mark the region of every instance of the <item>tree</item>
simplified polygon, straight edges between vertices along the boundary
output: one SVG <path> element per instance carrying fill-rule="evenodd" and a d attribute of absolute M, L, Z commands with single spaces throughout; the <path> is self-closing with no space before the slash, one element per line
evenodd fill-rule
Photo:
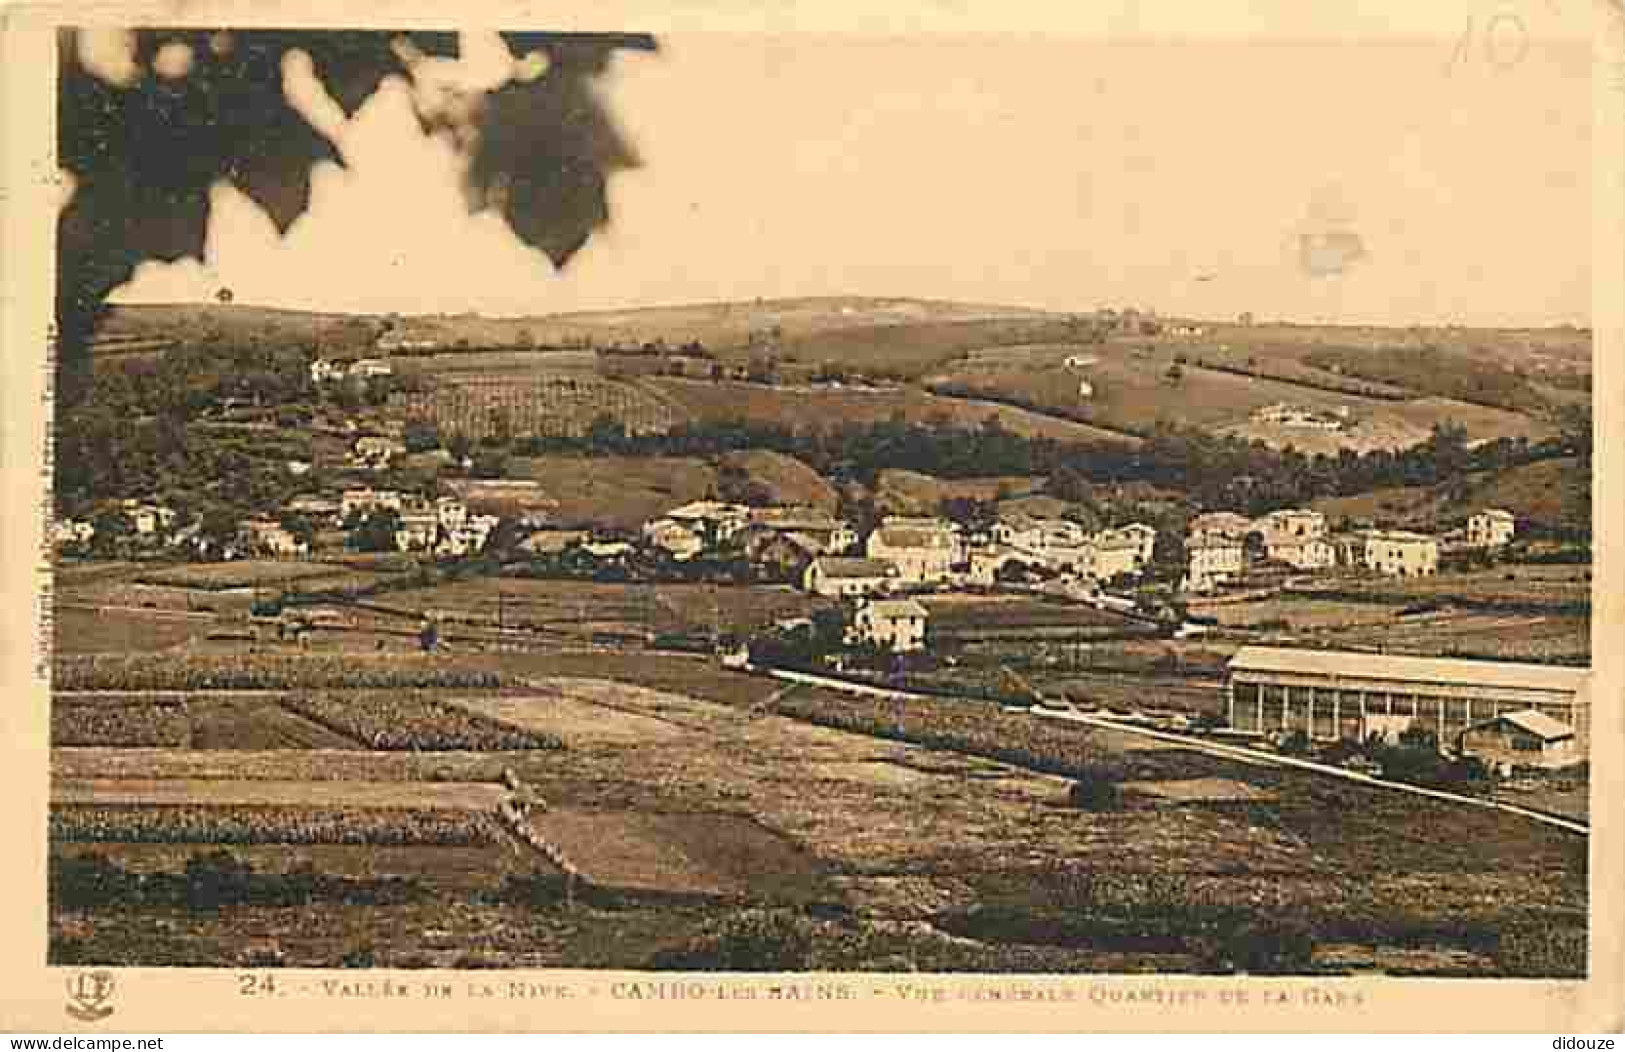
<path fill-rule="evenodd" d="M 122 512 L 115 510 L 108 510 L 97 514 L 90 520 L 94 531 L 90 542 L 92 551 L 98 554 L 116 554 L 133 534 L 134 529 L 128 518 Z"/>
<path fill-rule="evenodd" d="M 352 544 L 358 550 L 365 552 L 391 552 L 397 550 L 396 533 L 399 527 L 399 515 L 392 510 L 385 509 L 373 512 L 364 517 L 352 534 Z"/>
<path fill-rule="evenodd" d="M 585 435 L 585 441 L 589 450 L 596 453 L 613 453 L 622 451 L 627 445 L 628 434 L 624 422 L 610 414 L 604 413 L 597 416 L 590 422 Z"/>
<path fill-rule="evenodd" d="M 503 478 L 506 474 L 508 466 L 508 453 L 499 447 L 489 446 L 482 446 L 474 456 L 471 472 L 476 478 L 489 479 Z"/>
<path fill-rule="evenodd" d="M 302 543 L 308 547 L 314 544 L 316 531 L 315 527 L 308 518 L 300 514 L 286 514 L 279 519 L 280 523 L 293 537 L 298 542 Z"/>
<path fill-rule="evenodd" d="M 1071 464 L 1062 464 L 1050 475 L 1045 487 L 1048 493 L 1058 499 L 1072 503 L 1093 503 L 1093 488 L 1086 477 Z"/>
<path fill-rule="evenodd" d="M 1154 540 L 1149 572 L 1150 578 L 1168 583 L 1177 583 L 1183 579 L 1188 567 L 1188 552 L 1186 546 L 1186 525 L 1182 521 L 1171 528 L 1159 528 Z"/>
<path fill-rule="evenodd" d="M 772 356 L 754 355 L 748 361 L 746 372 L 748 382 L 767 385 L 775 384 L 778 380 L 778 363 Z"/>
<path fill-rule="evenodd" d="M 58 49 L 58 160 L 75 181 L 75 193 L 58 218 L 57 301 L 60 406 L 74 406 L 90 388 L 89 337 L 104 310 L 105 297 L 147 259 L 202 258 L 213 184 L 226 180 L 261 206 L 283 232 L 309 207 L 311 166 L 320 161 L 344 166 L 343 155 L 288 102 L 283 89 L 284 59 L 307 61 L 345 115 L 351 117 L 389 75 L 411 75 L 423 58 L 456 54 L 456 32 L 153 28 L 124 35 L 129 73 L 82 58 L 83 30 L 67 30 Z M 654 50 L 656 41 L 645 33 L 565 34 L 526 32 L 500 34 L 513 55 L 542 54 L 550 63 L 547 76 L 508 80 L 464 106 L 419 112 L 424 135 L 444 135 L 462 150 L 470 212 L 495 207 L 518 236 L 561 268 L 608 217 L 607 177 L 639 162 L 602 107 L 590 84 L 619 49 Z M 185 48 L 190 67 L 180 76 L 150 75 L 151 59 L 166 46 Z"/>
<path fill-rule="evenodd" d="M 1068 793 L 1068 801 L 1073 807 L 1094 812 L 1116 811 L 1121 805 L 1122 795 L 1119 785 L 1119 772 L 1099 764 L 1092 764 L 1079 771 Z"/>

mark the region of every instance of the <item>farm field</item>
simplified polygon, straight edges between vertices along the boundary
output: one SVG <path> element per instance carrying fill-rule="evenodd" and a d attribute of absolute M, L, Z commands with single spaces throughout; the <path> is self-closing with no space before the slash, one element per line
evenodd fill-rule
<path fill-rule="evenodd" d="M 54 689 L 60 691 L 161 691 L 271 690 L 398 688 L 487 688 L 501 686 L 501 677 L 488 669 L 471 667 L 425 655 L 347 655 L 257 654 L 249 658 L 240 652 L 234 654 L 188 655 L 181 661 L 161 655 L 132 654 L 59 656 L 54 665 Z"/>
<path fill-rule="evenodd" d="M 1213 617 L 1229 638 L 1335 649 L 1381 650 L 1393 653 L 1484 658 L 1517 661 L 1584 663 L 1590 656 L 1590 613 L 1568 611 L 1584 609 L 1583 600 L 1573 597 L 1573 568 L 1544 568 L 1558 572 L 1537 575 L 1527 591 L 1508 591 L 1491 575 L 1455 575 L 1458 586 L 1418 592 L 1408 586 L 1446 580 L 1442 577 L 1403 582 L 1398 592 L 1382 586 L 1390 582 L 1369 582 L 1370 591 L 1336 589 L 1334 599 L 1312 591 L 1292 592 L 1236 602 L 1210 601 L 1190 604 L 1191 613 Z"/>
<path fill-rule="evenodd" d="M 921 600 L 931 615 L 929 623 L 933 638 L 945 643 L 1027 637 L 1092 638 L 1153 635 L 1156 628 L 1120 615 L 1075 603 L 1016 595 L 984 596 L 942 595 L 925 597 Z"/>
<path fill-rule="evenodd" d="M 1585 519 L 1583 498 L 1590 481 L 1575 458 L 1554 458 L 1495 472 L 1483 472 L 1468 476 L 1466 493 L 1452 495 L 1431 487 L 1400 487 L 1377 490 L 1353 496 L 1320 499 L 1311 504 L 1337 524 L 1364 523 L 1428 530 L 1458 525 L 1466 519 L 1467 509 L 1478 507 L 1500 507 L 1527 521 L 1562 528 L 1590 529 Z"/>
<path fill-rule="evenodd" d="M 462 697 L 451 700 L 453 704 L 493 719 L 581 745 L 610 744 L 632 745 L 662 741 L 692 732 L 678 723 L 657 715 L 629 711 L 620 696 L 632 691 L 644 691 L 648 689 L 587 679 L 554 679 L 550 683 L 552 690 L 541 694 L 487 697 Z"/>
<path fill-rule="evenodd" d="M 190 748 L 199 750 L 312 749 L 351 749 L 359 747 L 356 741 L 293 712 L 270 698 L 242 698 L 225 695 L 190 702 L 187 707 Z"/>
<path fill-rule="evenodd" d="M 1539 614 L 1505 614 L 1491 613 L 1462 613 L 1417 619 L 1413 622 L 1350 630 L 1323 641 L 1328 645 L 1384 648 L 1387 652 L 1481 658 L 1495 660 L 1588 664 L 1591 656 L 1590 618 Z"/>
<path fill-rule="evenodd" d="M 988 355 L 954 365 L 923 380 L 930 389 L 943 394 L 1000 400 L 1108 428 L 1142 433 L 1158 421 L 1197 426 L 1311 452 L 1332 452 L 1345 447 L 1359 450 L 1403 447 L 1425 439 L 1434 425 L 1448 419 L 1463 424 L 1473 440 L 1523 436 L 1537 439 L 1555 433 L 1555 428 L 1528 415 L 1424 394 L 1397 402 L 1255 376 L 1246 376 L 1187 364 L 1177 382 L 1168 376 L 1177 356 L 1193 353 L 1175 343 L 1137 348 L 1111 344 L 1081 349 L 1094 362 L 1077 370 L 1043 358 L 1024 360 Z M 1346 407 L 1356 422 L 1344 431 L 1323 433 L 1255 424 L 1248 418 L 1253 411 L 1279 402 L 1330 412 Z M 1079 392 L 1083 380 L 1092 388 L 1086 396 Z"/>
<path fill-rule="evenodd" d="M 551 579 L 506 578 L 472 580 L 390 594 L 376 606 L 414 617 L 432 609 L 456 622 L 494 627 L 498 619 L 499 591 L 502 622 L 512 628 L 543 630 L 568 637 L 585 638 L 596 632 L 633 633 L 684 633 L 712 629 L 734 633 L 757 629 L 778 619 L 806 616 L 828 602 L 783 586 L 715 586 L 703 584 L 627 584 Z"/>
<path fill-rule="evenodd" d="M 209 591 L 194 588 L 142 583 L 132 580 L 133 575 L 118 575 L 83 583 L 57 584 L 53 598 L 59 607 L 176 613 L 247 613 L 254 599 L 253 589 Z"/>
<path fill-rule="evenodd" d="M 1591 566 L 1583 564 L 1519 564 L 1478 571 L 1443 573 L 1427 577 L 1399 578 L 1339 578 L 1297 589 L 1304 596 L 1327 595 L 1356 602 L 1403 602 L 1432 601 L 1489 607 L 1550 609 L 1577 612 L 1589 611 L 1591 593 Z"/>
<path fill-rule="evenodd" d="M 939 395 L 909 387 L 777 387 L 755 384 L 659 378 L 648 381 L 686 409 L 696 419 L 715 422 L 741 419 L 805 429 L 826 429 L 836 422 L 867 424 L 888 421 L 898 414 L 911 423 L 923 423 L 942 418 L 962 426 L 979 426 L 991 416 L 1015 434 L 1073 441 L 1132 444 L 1138 441 L 1134 437 L 1071 420 L 976 397 Z"/>
<path fill-rule="evenodd" d="M 229 849 L 232 856 L 261 874 L 287 875 L 309 870 L 333 878 L 357 880 L 404 880 L 473 893 L 489 889 L 497 878 L 551 873 L 552 867 L 533 852 L 512 844 L 462 846 L 418 845 L 284 844 L 235 844 Z M 193 858 L 215 849 L 215 845 L 127 842 L 59 842 L 53 846 L 53 856 L 64 859 L 116 858 L 122 869 L 134 874 L 182 874 Z"/>
<path fill-rule="evenodd" d="M 51 792 L 53 806 L 94 805 L 139 806 L 182 805 L 211 806 L 257 806 L 457 810 L 494 811 L 507 794 L 501 786 L 487 783 L 329 781 L 325 782 L 228 779 L 124 778 L 111 779 L 53 778 Z"/>
<path fill-rule="evenodd" d="M 809 898 L 819 892 L 818 861 L 785 837 L 775 834 L 743 815 L 716 813 L 683 813 L 571 808 L 553 808 L 531 819 L 532 826 L 557 847 L 594 883 L 618 889 L 664 895 L 705 895 L 749 898 L 758 902 Z"/>
<path fill-rule="evenodd" d="M 59 600 L 54 607 L 52 618 L 52 646 L 56 653 L 75 654 L 159 651 L 183 645 L 206 632 L 211 624 L 207 617 L 164 616 L 145 611 L 109 610 L 65 604 Z"/>
<path fill-rule="evenodd" d="M 239 560 L 223 563 L 185 564 L 141 572 L 134 578 L 137 583 L 210 591 L 261 587 L 298 582 L 348 573 L 346 567 L 326 563 L 296 560 Z"/>
<path fill-rule="evenodd" d="M 1275 628 L 1285 630 L 1332 630 L 1366 626 L 1383 627 L 1392 625 L 1406 606 L 1400 603 L 1368 602 L 1350 602 L 1284 594 L 1266 598 L 1235 602 L 1194 601 L 1189 604 L 1191 614 L 1214 617 L 1220 626 L 1228 628 Z"/>
<path fill-rule="evenodd" d="M 645 885 L 727 897 L 748 888 L 751 903 L 823 901 L 830 945 L 858 945 L 851 967 L 899 948 L 881 937 L 880 922 L 921 919 L 973 942 L 916 946 L 940 967 L 1069 970 L 1186 966 L 1226 970 L 1186 935 L 1200 917 L 1217 932 L 1242 922 L 1255 900 L 1299 912 L 1318 935 L 1310 970 L 1372 969 L 1392 945 L 1449 956 L 1466 975 L 1531 969 L 1569 975 L 1584 907 L 1584 841 L 1490 813 L 1474 814 L 1145 742 L 1120 732 L 1070 727 L 972 702 L 910 703 L 904 717 L 924 734 L 972 735 L 967 746 L 939 737 L 935 748 L 893 739 L 895 708 L 727 671 L 700 659 L 609 653 L 490 655 L 491 670 L 527 684 L 539 712 L 553 693 L 572 702 L 546 730 L 566 739 L 566 751 L 497 754 L 282 751 L 229 754 L 176 750 L 58 750 L 60 777 L 167 779 L 264 778 L 271 784 L 326 781 L 335 800 L 356 784 L 422 782 L 433 799 L 435 782 L 486 782 L 509 768 L 550 803 L 544 815 L 600 871 L 619 875 L 618 937 L 588 949 L 579 932 L 604 930 L 607 908 L 587 902 L 563 913 L 550 896 L 497 904 L 465 882 L 425 883 L 422 901 L 368 907 L 319 902 L 292 915 L 250 905 L 201 914 L 167 908 L 56 911 L 52 960 L 130 960 L 138 946 L 179 959 L 237 960 L 221 939 L 232 930 L 258 944 L 273 937 L 285 962 L 331 960 L 367 949 L 373 960 L 432 962 L 444 944 L 405 933 L 454 930 L 477 915 L 489 926 L 476 951 L 487 962 L 643 967 L 678 958 L 706 968 L 708 939 L 737 916 L 726 902 L 677 908 Z M 1120 812 L 1092 814 L 1063 806 L 1068 781 L 1042 772 L 1055 756 L 1116 766 L 1141 787 Z M 1559 952 L 1547 961 L 1528 947 L 1536 929 L 1560 934 Z M 515 706 L 523 694 L 469 692 L 459 704 Z M 572 738 L 568 726 L 589 724 L 598 710 L 610 733 Z M 1085 893 L 1089 907 L 1058 928 L 1051 919 Z M 758 888 L 746 875 L 766 869 L 786 883 Z M 528 915 L 528 943 L 509 937 Z M 1462 837 L 1438 838 L 1441 824 L 1464 831 Z M 611 821 L 623 836 L 593 836 Z M 842 721 L 860 734 L 815 724 Z M 1010 920 L 989 928 L 990 909 Z"/>

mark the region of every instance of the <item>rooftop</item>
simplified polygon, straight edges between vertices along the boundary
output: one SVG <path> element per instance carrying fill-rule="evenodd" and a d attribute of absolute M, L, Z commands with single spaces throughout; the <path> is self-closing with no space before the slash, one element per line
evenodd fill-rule
<path fill-rule="evenodd" d="M 883 527 L 876 532 L 880 542 L 889 548 L 946 548 L 952 546 L 952 536 L 944 529 Z"/>
<path fill-rule="evenodd" d="M 871 601 L 867 608 L 873 617 L 896 618 L 928 618 L 928 611 L 923 605 L 913 599 L 901 599 L 897 600 L 881 600 Z"/>
<path fill-rule="evenodd" d="M 884 560 L 853 557 L 826 557 L 818 559 L 815 564 L 825 576 L 840 578 L 866 578 L 891 576 L 896 574 L 896 567 L 891 563 Z"/>
<path fill-rule="evenodd" d="M 747 513 L 747 509 L 742 506 L 714 501 L 695 501 L 670 510 L 666 514 L 666 518 L 682 519 L 686 518 L 695 519 L 734 517 Z"/>
<path fill-rule="evenodd" d="M 1522 663 L 1425 657 L 1244 645 L 1229 662 L 1230 672 L 1291 673 L 1406 682 L 1448 683 L 1494 687 L 1580 692 L 1585 686 L 1590 669 Z"/>

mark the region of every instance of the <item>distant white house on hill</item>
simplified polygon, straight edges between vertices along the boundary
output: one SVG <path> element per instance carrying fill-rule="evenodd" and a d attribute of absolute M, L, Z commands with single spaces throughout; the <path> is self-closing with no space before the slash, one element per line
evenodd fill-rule
<path fill-rule="evenodd" d="M 1511 542 L 1516 532 L 1516 520 L 1512 513 L 1502 509 L 1492 508 L 1479 511 L 1468 519 L 1466 530 L 1466 543 L 1471 547 L 1480 548 L 1501 547 Z"/>
<path fill-rule="evenodd" d="M 280 557 L 304 555 L 308 552 L 308 545 L 274 519 L 256 518 L 242 521 L 239 525 L 239 540 L 244 549 L 252 553 Z"/>

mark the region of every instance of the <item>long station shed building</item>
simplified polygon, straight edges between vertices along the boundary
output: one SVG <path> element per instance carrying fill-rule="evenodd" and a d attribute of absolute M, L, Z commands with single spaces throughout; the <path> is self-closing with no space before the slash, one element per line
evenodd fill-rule
<path fill-rule="evenodd" d="M 1573 729 L 1576 749 L 1585 750 L 1589 740 L 1589 669 L 1517 663 L 1258 646 L 1244 646 L 1230 659 L 1227 692 L 1229 722 L 1234 729 L 1261 734 L 1303 729 L 1312 740 L 1363 739 L 1372 733 L 1389 733 L 1408 725 L 1433 729 L 1441 743 L 1449 743 L 1468 728 L 1508 713 L 1535 710 Z"/>

